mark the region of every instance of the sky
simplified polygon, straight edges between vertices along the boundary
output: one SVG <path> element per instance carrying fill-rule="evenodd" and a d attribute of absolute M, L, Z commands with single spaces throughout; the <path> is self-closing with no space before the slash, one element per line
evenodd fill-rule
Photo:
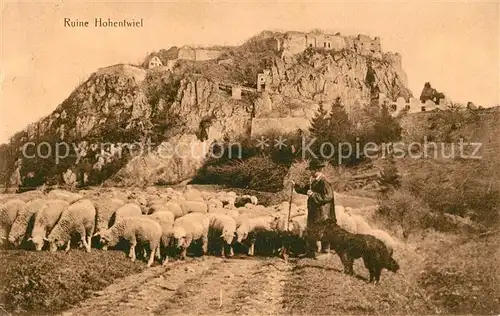
<path fill-rule="evenodd" d="M 500 1 L 388 1 L 314 2 L 310 1 L 276 2 L 225 2 L 221 1 L 203 2 L 101 2 L 97 3 L 78 1 L 1 1 L 0 61 L 0 143 L 7 142 L 10 136 L 53 111 L 81 83 L 98 68 L 121 63 L 140 63 L 148 53 L 173 46 L 192 45 L 237 45 L 263 30 L 287 30 L 308 31 L 316 28 L 348 35 L 361 33 L 381 37 L 382 50 L 402 53 L 403 69 L 408 75 L 409 89 L 418 97 L 425 82 L 429 81 L 437 89 L 456 102 L 471 101 L 478 105 L 488 106 L 500 104 Z M 98 17 L 105 19 L 144 19 L 143 28 L 64 28 L 64 18 L 94 21 Z"/>

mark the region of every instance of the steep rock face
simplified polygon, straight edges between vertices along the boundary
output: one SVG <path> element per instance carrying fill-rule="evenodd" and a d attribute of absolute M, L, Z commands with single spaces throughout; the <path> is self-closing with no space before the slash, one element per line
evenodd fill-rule
<path fill-rule="evenodd" d="M 345 104 L 369 102 L 372 87 L 378 87 L 379 92 L 395 100 L 400 96 L 408 99 L 412 96 L 405 83 L 406 79 L 398 64 L 389 59 L 375 59 L 350 52 L 346 50 L 337 52 L 307 51 L 302 54 L 280 60 L 276 59 L 275 63 L 271 70 L 270 75 L 271 86 L 279 93 L 294 98 L 330 102 L 340 95 Z"/>
<path fill-rule="evenodd" d="M 182 118 L 184 127 L 183 131 L 162 142 L 153 150 L 134 157 L 113 177 L 106 182 L 111 185 L 117 184 L 128 185 L 146 185 L 178 183 L 194 176 L 197 170 L 202 167 L 206 157 L 210 154 L 210 145 L 215 141 L 225 139 L 233 139 L 238 136 L 248 134 L 251 122 L 251 104 L 238 100 L 232 100 L 218 90 L 217 86 L 206 78 L 201 77 L 185 79 L 181 81 L 176 100 L 170 107 L 170 114 Z"/>
<path fill-rule="evenodd" d="M 294 126 L 307 126 L 314 115 L 319 103 L 331 104 L 338 96 L 346 106 L 346 110 L 354 121 L 360 121 L 359 115 L 361 108 L 370 103 L 373 97 L 377 98 L 382 92 L 386 97 L 395 101 L 398 97 L 402 97 L 408 101 L 412 95 L 406 86 L 406 75 L 401 67 L 401 57 L 397 54 L 386 53 L 381 59 L 360 55 L 348 50 L 337 51 L 307 50 L 302 53 L 282 58 L 275 58 L 266 77 L 266 92 L 262 93 L 255 103 L 255 114 L 258 119 L 253 125 L 252 135 L 256 131 L 262 132 L 272 122 L 277 118 L 283 118 L 283 125 L 287 124 L 292 120 Z M 287 128 L 283 126 L 282 132 L 290 132 Z"/>
<path fill-rule="evenodd" d="M 145 75 L 144 70 L 124 65 L 120 65 L 103 69 L 91 75 L 89 79 L 78 87 L 53 113 L 38 122 L 29 125 L 25 131 L 26 135 L 20 135 L 22 141 L 52 138 L 68 141 L 87 138 L 101 138 L 106 130 L 122 126 L 128 128 L 132 127 L 134 120 L 143 120 L 148 118 L 151 113 L 151 108 L 140 89 L 140 85 Z"/>
<path fill-rule="evenodd" d="M 232 100 L 229 95 L 219 90 L 215 84 L 207 78 L 185 74 L 178 80 L 167 70 L 161 73 L 163 85 L 170 87 L 174 86 L 172 100 L 163 94 L 156 102 L 151 102 L 152 96 L 150 85 L 145 82 L 146 71 L 135 67 L 121 65 L 100 70 L 93 74 L 72 93 L 53 113 L 16 134 L 8 148 L 17 148 L 15 156 L 22 158 L 21 177 L 26 185 L 40 185 L 46 181 L 52 184 L 65 182 L 64 175 L 71 172 L 96 184 L 106 179 L 109 184 L 148 185 L 159 183 L 174 183 L 190 178 L 201 165 L 212 141 L 227 137 L 232 138 L 248 132 L 251 124 L 252 103 L 244 100 Z M 55 152 L 48 158 L 26 158 L 22 153 L 23 145 L 29 142 L 39 143 L 48 141 L 54 150 L 57 143 L 67 143 L 71 153 L 56 162 Z M 174 151 L 169 154 L 157 151 L 165 146 Z"/>

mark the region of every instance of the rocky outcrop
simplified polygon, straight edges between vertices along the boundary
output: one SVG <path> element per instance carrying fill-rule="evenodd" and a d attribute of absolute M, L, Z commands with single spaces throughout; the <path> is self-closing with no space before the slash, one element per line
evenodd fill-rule
<path fill-rule="evenodd" d="M 445 98 L 445 96 L 442 92 L 438 92 L 437 90 L 433 88 L 429 82 L 426 82 L 422 91 L 420 96 L 420 100 L 423 104 L 424 103 L 428 100 L 432 101 L 436 104 L 440 104 L 440 100 L 444 98 Z"/>
<path fill-rule="evenodd" d="M 405 84 L 406 78 L 400 76 L 402 71 L 397 64 L 393 64 L 390 60 L 374 59 L 347 51 L 329 52 L 309 50 L 299 55 L 281 60 L 277 59 L 271 70 L 271 86 L 279 93 L 288 97 L 300 99 L 307 99 L 317 101 L 333 102 L 335 98 L 340 96 L 345 104 L 368 103 L 372 86 L 377 86 L 380 92 L 388 96 L 395 101 L 399 97 L 403 97 L 408 100 L 411 96 L 411 92 L 407 88 Z M 373 71 L 370 78 L 369 70 Z"/>
<path fill-rule="evenodd" d="M 337 51 L 307 50 L 302 53 L 281 58 L 278 53 L 259 51 L 259 45 L 247 50 L 243 44 L 235 54 L 226 53 L 234 60 L 234 64 L 221 64 L 214 60 L 201 62 L 181 61 L 174 67 L 159 67 L 149 70 L 129 65 L 117 65 L 100 69 L 94 73 L 49 115 L 16 134 L 8 147 L 9 161 L 5 162 L 10 172 L 2 172 L 7 179 L 14 175 L 13 182 L 31 186 L 60 183 L 70 185 L 107 183 L 111 185 L 151 185 L 159 183 L 176 183 L 190 178 L 202 164 L 211 144 L 216 140 L 231 139 L 250 135 L 252 127 L 259 129 L 271 124 L 267 119 L 287 118 L 297 126 L 305 126 L 313 116 L 319 102 L 331 102 L 340 96 L 348 111 L 355 112 L 362 106 L 369 103 L 375 89 L 395 101 L 397 97 L 409 98 L 411 94 L 406 87 L 406 76 L 401 67 L 400 55 L 385 55 L 381 58 L 360 55 L 348 50 Z M 28 158 L 22 153 L 23 145 L 29 142 L 51 144 L 52 154 L 47 158 Z M 268 69 L 265 92 L 255 92 L 247 81 L 249 73 L 258 73 Z M 218 85 L 229 83 L 244 87 L 241 99 L 235 99 Z M 64 157 L 55 158 L 55 148 L 63 142 L 69 145 Z M 34 154 L 34 146 L 26 154 Z M 253 124 L 254 118 L 263 124 Z M 22 157 L 20 166 L 14 163 Z M 261 62 L 264 55 L 265 63 Z"/>

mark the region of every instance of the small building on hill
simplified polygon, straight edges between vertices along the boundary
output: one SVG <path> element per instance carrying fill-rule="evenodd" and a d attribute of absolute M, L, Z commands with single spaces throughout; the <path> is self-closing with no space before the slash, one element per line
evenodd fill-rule
<path fill-rule="evenodd" d="M 158 56 L 154 56 L 149 60 L 148 65 L 148 69 L 152 69 L 158 67 L 163 66 L 163 64 L 159 57 Z"/>

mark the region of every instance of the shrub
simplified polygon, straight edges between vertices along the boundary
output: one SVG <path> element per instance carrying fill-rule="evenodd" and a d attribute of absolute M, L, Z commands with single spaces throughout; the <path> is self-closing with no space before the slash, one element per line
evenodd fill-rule
<path fill-rule="evenodd" d="M 386 194 L 400 187 L 401 185 L 401 178 L 398 172 L 397 168 L 394 163 L 385 166 L 383 170 L 381 171 L 380 180 L 379 178 L 380 191 L 382 194 Z"/>
<path fill-rule="evenodd" d="M 193 179 L 193 183 L 207 183 L 225 185 L 241 188 L 245 188 L 263 191 L 276 192 L 283 188 L 283 179 L 287 171 L 287 167 L 274 162 L 268 157 L 257 156 L 241 160 L 234 160 L 224 164 L 218 165 L 207 166 Z"/>
<path fill-rule="evenodd" d="M 429 212 L 428 208 L 424 201 L 407 190 L 402 189 L 396 191 L 385 199 L 381 200 L 379 209 L 377 211 L 377 216 L 391 224 L 398 225 L 402 231 L 403 237 L 407 238 L 412 232 L 425 226 L 425 219 Z"/>
<path fill-rule="evenodd" d="M 174 101 L 178 91 L 180 84 L 180 80 L 174 77 L 174 75 L 160 68 L 157 69 L 153 69 L 148 71 L 145 78 L 144 82 L 145 88 L 145 92 L 148 103 L 152 105 L 154 109 L 159 103 L 161 99 L 170 104 Z"/>

